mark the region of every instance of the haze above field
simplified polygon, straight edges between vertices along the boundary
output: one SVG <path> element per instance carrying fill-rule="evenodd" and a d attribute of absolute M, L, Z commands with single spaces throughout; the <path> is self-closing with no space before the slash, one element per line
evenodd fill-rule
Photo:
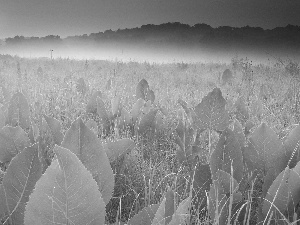
<path fill-rule="evenodd" d="M 300 14 L 300 0 L 219 0 L 215 1 L 197 0 L 108 0 L 89 0 L 85 1 L 75 0 L 0 0 L 0 38 L 4 39 L 0 44 L 0 54 L 9 54 L 30 57 L 50 57 L 50 49 L 55 50 L 52 52 L 54 58 L 58 57 L 106 59 L 165 62 L 180 61 L 227 61 L 235 55 L 244 56 L 258 60 L 266 59 L 272 55 L 280 57 L 298 58 Z"/>

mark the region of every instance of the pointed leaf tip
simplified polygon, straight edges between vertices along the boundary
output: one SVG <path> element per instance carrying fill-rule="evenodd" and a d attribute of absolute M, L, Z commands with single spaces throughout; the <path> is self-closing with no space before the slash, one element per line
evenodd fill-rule
<path fill-rule="evenodd" d="M 46 224 L 89 224 L 93 225 L 104 224 L 105 218 L 105 204 L 99 191 L 96 183 L 91 174 L 71 151 L 62 147 L 57 146 L 53 149 L 57 156 L 57 158 L 47 169 L 43 175 L 36 184 L 35 190 L 30 196 L 29 201 L 26 207 L 25 216 L 25 225 Z"/>
<path fill-rule="evenodd" d="M 202 100 L 195 108 L 194 110 L 195 114 L 194 116 L 195 124 L 198 128 L 203 129 L 207 129 L 219 131 L 223 131 L 224 130 L 228 127 L 229 123 L 229 117 L 225 107 L 227 101 L 223 98 L 221 90 L 218 88 L 214 88 L 212 92 L 208 93 Z"/>

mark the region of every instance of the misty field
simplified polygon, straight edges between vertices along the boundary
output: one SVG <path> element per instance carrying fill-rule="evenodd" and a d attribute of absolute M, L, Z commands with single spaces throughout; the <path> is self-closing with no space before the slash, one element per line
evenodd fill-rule
<path fill-rule="evenodd" d="M 30 59 L 0 54 L 0 224 L 118 224 L 145 225 L 214 224 L 297 224 L 300 198 L 300 165 L 299 161 L 300 119 L 300 68 L 296 60 L 272 59 L 263 64 L 254 64 L 250 59 L 233 57 L 230 63 L 172 63 L 168 64 L 113 61 L 36 58 Z"/>

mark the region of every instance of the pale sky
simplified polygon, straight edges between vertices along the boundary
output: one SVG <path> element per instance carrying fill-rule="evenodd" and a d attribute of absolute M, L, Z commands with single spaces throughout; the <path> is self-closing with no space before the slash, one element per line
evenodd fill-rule
<path fill-rule="evenodd" d="M 119 29 L 138 27 L 147 24 L 158 24 L 170 22 L 179 22 L 193 25 L 197 23 L 206 23 L 213 27 L 224 26 L 232 26 L 239 27 L 248 25 L 251 26 L 259 26 L 268 29 L 289 24 L 300 26 L 300 0 L 193 0 L 0 0 L 0 38 L 12 37 L 16 35 L 33 36 L 60 35 L 62 38 L 68 36 L 95 33 L 109 29 L 115 30 Z"/>

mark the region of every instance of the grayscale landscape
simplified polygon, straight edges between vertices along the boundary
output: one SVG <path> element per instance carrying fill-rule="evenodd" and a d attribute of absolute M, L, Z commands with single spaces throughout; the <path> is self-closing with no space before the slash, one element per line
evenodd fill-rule
<path fill-rule="evenodd" d="M 100 225 L 160 225 L 299 224 L 300 194 L 300 65 L 300 2 L 296 0 L 219 0 L 215 1 L 193 0 L 85 0 L 0 0 L 0 225 L 81 224 Z"/>

